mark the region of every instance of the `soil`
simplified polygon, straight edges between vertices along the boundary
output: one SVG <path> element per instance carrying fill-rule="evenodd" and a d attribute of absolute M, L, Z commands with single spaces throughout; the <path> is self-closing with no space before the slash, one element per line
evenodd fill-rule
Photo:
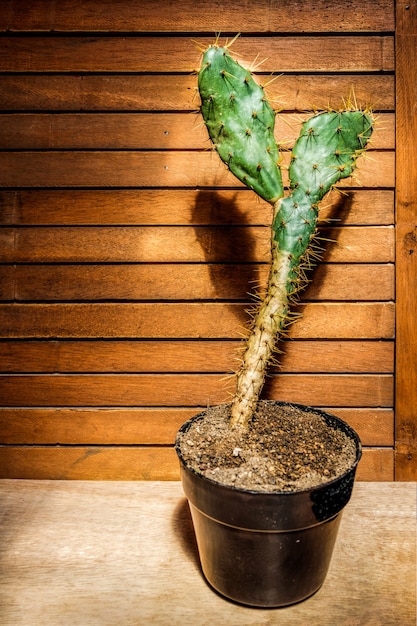
<path fill-rule="evenodd" d="M 206 410 L 204 419 L 197 419 L 185 433 L 179 433 L 177 442 L 185 463 L 195 471 L 214 481 L 236 488 L 267 492 L 304 490 L 333 480 L 352 467 L 356 458 L 356 443 L 348 435 L 328 424 L 321 414 L 303 410 L 291 404 L 279 405 L 266 401 L 261 401 L 248 430 L 229 428 L 230 404 L 219 405 Z"/>

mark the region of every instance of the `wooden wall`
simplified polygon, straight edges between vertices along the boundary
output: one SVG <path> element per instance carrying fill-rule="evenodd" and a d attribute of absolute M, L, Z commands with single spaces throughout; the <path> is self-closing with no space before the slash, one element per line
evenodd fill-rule
<path fill-rule="evenodd" d="M 304 318 L 292 327 L 282 360 L 282 372 L 273 369 L 264 396 L 329 408 L 358 429 L 365 447 L 358 478 L 369 480 L 394 479 L 394 111 L 395 107 L 394 8 L 393 0 L 352 0 L 340 10 L 334 1 L 259 0 L 222 3 L 217 0 L 59 0 L 3 0 L 0 6 L 0 241 L 0 370 L 1 477 L 87 479 L 178 479 L 177 461 L 171 446 L 180 423 L 207 405 L 227 401 L 233 388 L 231 372 L 247 317 L 248 291 L 265 280 L 269 250 L 270 207 L 236 182 L 211 150 L 199 116 L 194 70 L 199 66 L 200 52 L 221 31 L 221 43 L 242 32 L 232 49 L 245 65 L 262 60 L 257 70 L 261 82 L 269 81 L 271 74 L 283 75 L 268 85 L 267 93 L 281 111 L 277 120 L 277 138 L 291 146 L 307 108 L 339 105 L 353 87 L 359 104 L 372 106 L 380 119 L 370 152 L 360 163 L 357 179 L 344 185 L 347 195 L 334 194 L 323 210 L 323 218 L 338 216 L 339 221 L 322 224 L 327 251 L 300 306 Z"/>

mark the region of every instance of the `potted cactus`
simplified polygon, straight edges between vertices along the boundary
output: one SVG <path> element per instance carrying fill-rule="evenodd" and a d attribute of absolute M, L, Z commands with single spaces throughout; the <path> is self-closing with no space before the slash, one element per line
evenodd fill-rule
<path fill-rule="evenodd" d="M 331 414 L 303 405 L 260 399 L 267 369 L 279 340 L 291 320 L 290 306 L 307 282 L 306 274 L 317 255 L 315 238 L 320 201 L 342 179 L 350 176 L 372 133 L 373 119 L 370 113 L 353 107 L 316 113 L 302 124 L 299 136 L 292 150 L 288 171 L 290 191 L 284 192 L 279 150 L 274 137 L 275 114 L 264 93 L 251 74 L 230 55 L 229 46 L 221 47 L 217 41 L 204 51 L 198 78 L 202 115 L 217 153 L 233 174 L 272 206 L 271 263 L 267 289 L 255 315 L 236 378 L 236 390 L 231 403 L 209 408 L 184 424 L 178 432 L 175 447 L 179 457 L 183 487 L 190 505 L 203 571 L 208 582 L 223 595 L 238 602 L 259 607 L 285 606 L 307 598 L 320 588 L 327 573 L 342 511 L 350 497 L 361 448 L 359 437 L 346 423 Z"/>

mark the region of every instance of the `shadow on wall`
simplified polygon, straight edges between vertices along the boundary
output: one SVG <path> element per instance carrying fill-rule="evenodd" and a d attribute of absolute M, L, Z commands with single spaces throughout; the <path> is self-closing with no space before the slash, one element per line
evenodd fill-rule
<path fill-rule="evenodd" d="M 259 258 L 259 247 L 256 238 L 263 229 L 269 240 L 269 229 L 261 227 L 251 228 L 244 213 L 239 207 L 235 196 L 222 197 L 219 192 L 198 192 L 192 214 L 192 220 L 196 236 L 206 261 L 215 299 L 236 302 L 248 303 L 252 299 L 257 287 L 265 276 L 265 260 Z M 210 215 L 210 225 L 201 225 L 201 215 Z M 243 312 L 238 322 L 247 325 L 249 316 Z M 227 215 L 227 224 L 225 224 L 225 215 Z"/>
<path fill-rule="evenodd" d="M 261 293 L 266 284 L 269 265 L 263 259 L 259 259 L 258 245 L 256 240 L 259 236 L 259 230 L 250 227 L 246 216 L 239 207 L 235 196 L 223 198 L 221 193 L 204 191 L 197 194 L 192 216 L 192 220 L 197 239 L 201 247 L 208 269 L 215 299 L 229 301 L 237 317 L 237 323 L 241 328 L 243 336 L 250 326 L 250 314 L 244 310 L 253 308 L 256 304 L 255 294 Z M 337 244 L 337 238 L 340 233 L 339 227 L 344 222 L 352 204 L 352 195 L 334 194 L 326 208 L 326 219 L 319 227 L 317 245 L 323 249 L 320 262 L 320 282 L 326 280 L 326 261 L 333 246 Z M 302 316 L 309 297 L 310 286 L 307 287 L 301 294 L 301 302 L 292 306 L 293 312 Z M 210 215 L 210 225 L 201 225 L 201 215 Z M 316 265 L 307 272 L 308 281 L 313 282 Z M 285 367 L 285 348 L 279 358 L 280 366 Z M 257 227 L 263 229 L 269 245 L 270 227 Z M 233 305 L 238 301 L 249 305 L 244 308 L 237 308 Z M 318 284 L 314 281 L 314 289 L 317 293 Z"/>
<path fill-rule="evenodd" d="M 209 269 L 217 299 L 247 301 L 248 295 L 256 293 L 256 285 L 265 286 L 266 282 L 269 259 L 263 252 L 269 250 L 270 226 L 254 226 L 247 218 L 247 212 L 239 208 L 238 193 L 234 195 L 204 190 L 197 194 L 192 213 L 192 221 L 197 239 Z M 323 247 L 321 263 L 326 263 L 331 247 L 337 243 L 338 229 L 349 213 L 352 202 L 352 194 L 344 195 L 335 193 L 326 207 L 325 220 L 319 225 L 317 245 Z M 308 288 L 303 294 L 303 299 L 307 299 Z M 320 245 L 320 236 L 325 240 Z M 231 271 L 226 271 L 228 265 Z"/>
<path fill-rule="evenodd" d="M 327 205 L 325 221 L 319 225 L 317 234 L 318 238 L 317 245 L 322 248 L 319 264 L 320 264 L 320 272 L 317 271 L 317 264 L 312 266 L 310 270 L 306 272 L 309 283 L 300 295 L 300 303 L 292 305 L 291 310 L 302 318 L 307 301 L 314 300 L 308 295 L 314 291 L 316 294 L 322 283 L 326 280 L 327 272 L 326 262 L 331 252 L 333 246 L 338 245 L 337 239 L 340 234 L 339 228 L 346 219 L 352 205 L 352 192 L 346 195 L 342 194 L 336 194 L 331 198 L 331 202 Z M 278 373 L 281 369 L 285 369 L 287 352 L 283 346 L 278 344 L 276 347 L 281 350 L 278 359 L 279 365 L 271 368 L 268 374 Z M 264 393 L 265 397 L 269 397 L 269 392 L 272 382 L 268 375 L 265 381 Z M 321 237 L 325 241 L 319 241 Z"/>

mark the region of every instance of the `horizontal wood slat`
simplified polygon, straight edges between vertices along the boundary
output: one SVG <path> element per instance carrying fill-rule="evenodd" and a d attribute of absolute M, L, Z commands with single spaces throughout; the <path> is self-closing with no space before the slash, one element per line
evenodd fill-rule
<path fill-rule="evenodd" d="M 198 99 L 196 88 L 196 76 L 184 75 L 109 75 L 10 75 L 4 74 L 0 83 L 0 106 L 1 110 L 33 111 L 197 111 Z M 278 109 L 305 111 L 312 108 L 340 107 L 342 97 L 347 98 L 353 87 L 357 100 L 365 106 L 371 106 L 376 110 L 394 110 L 394 77 L 390 75 L 335 74 L 325 75 L 283 75 L 267 86 L 268 97 Z"/>
<path fill-rule="evenodd" d="M 270 227 L 224 227 L 220 228 L 200 226 L 190 227 L 132 227 L 78 227 L 6 228 L 0 229 L 0 262 L 7 263 L 62 263 L 99 262 L 114 263 L 118 262 L 153 263 L 185 263 L 270 262 Z M 325 246 L 324 261 L 329 262 L 387 263 L 394 261 L 394 231 L 392 227 L 336 227 L 322 228 L 317 243 Z"/>
<path fill-rule="evenodd" d="M 172 113 L 158 114 L 154 113 L 128 114 L 124 115 L 108 113 L 103 114 L 58 114 L 8 114 L 0 115 L 0 145 L 2 149 L 60 149 L 104 149 L 115 150 L 122 149 L 169 150 L 206 149 L 211 146 L 208 133 L 200 115 L 193 113 L 176 114 Z M 277 114 L 275 125 L 275 137 L 278 143 L 285 142 L 285 148 L 289 150 L 299 135 L 301 123 L 309 116 L 290 114 Z M 372 136 L 372 149 L 393 149 L 395 144 L 394 115 L 386 113 L 379 116 L 379 124 Z"/>
<path fill-rule="evenodd" d="M 5 36 L 0 41 L 0 72 L 191 72 L 200 66 L 200 51 L 190 37 L 164 37 L 163 45 L 160 37 L 83 36 L 79 37 L 37 37 L 35 47 L 30 37 Z M 394 71 L 394 37 L 389 35 L 357 36 L 353 35 L 335 36 L 298 36 L 240 37 L 233 46 L 234 53 L 241 56 L 243 65 L 248 65 L 247 59 L 254 60 L 256 55 L 265 60 L 262 64 L 262 72 L 327 72 L 331 71 L 368 72 Z M 215 40 L 211 37 L 198 40 L 199 45 L 204 48 Z"/>
<path fill-rule="evenodd" d="M 241 341 L 101 341 L 92 343 L 85 341 L 16 341 L 0 342 L 0 372 L 10 373 L 29 372 L 43 373 L 62 372 L 125 372 L 229 372 L 236 369 L 236 358 L 243 346 Z M 390 341 L 317 341 L 300 340 L 284 342 L 279 369 L 283 372 L 373 373 L 393 373 L 394 344 Z M 273 366 L 271 372 L 278 371 Z"/>
<path fill-rule="evenodd" d="M 248 321 L 244 304 L 199 303 L 180 304 L 174 303 L 104 304 L 0 304 L 0 337 L 7 338 L 195 338 L 240 338 Z M 390 303 L 313 303 L 300 307 L 304 316 L 288 330 L 291 338 L 350 339 L 389 339 L 393 337 L 394 325 L 394 305 Z"/>
<path fill-rule="evenodd" d="M 137 448 L 99 447 L 44 447 L 33 446 L 29 447 L 9 447 L 1 449 L 0 460 L 0 478 L 76 480 L 179 480 L 179 465 L 177 457 L 172 447 L 141 447 Z M 388 481 L 393 480 L 393 450 L 388 448 L 365 449 L 357 471 L 357 480 Z"/>
<path fill-rule="evenodd" d="M 394 480 L 394 456 L 391 448 L 364 448 L 362 459 L 358 467 L 356 478 L 361 481 L 390 481 Z"/>
<path fill-rule="evenodd" d="M 131 445 L 138 442 L 142 445 L 172 445 L 178 430 L 183 423 L 204 409 L 204 407 L 178 408 L 100 408 L 42 409 L 16 408 L 0 409 L 0 426 L 3 444 L 43 444 L 80 445 L 84 444 L 105 445 Z M 393 446 L 393 413 L 392 409 L 337 408 L 330 411 L 349 423 L 359 434 L 364 446 Z"/>
<path fill-rule="evenodd" d="M 142 375 L 124 374 L 112 375 L 99 374 L 90 376 L 80 375 L 22 375 L 0 376 L 0 405 L 5 406 L 125 406 L 133 405 L 144 406 L 162 405 L 167 406 L 213 405 L 227 401 L 234 388 L 233 377 L 226 379 L 216 374 L 154 374 Z M 284 374 L 271 377 L 266 384 L 264 397 L 270 399 L 279 398 L 285 401 L 294 402 L 315 406 L 320 405 L 332 406 L 391 407 L 393 398 L 393 379 L 391 375 L 315 374 L 303 375 Z"/>
<path fill-rule="evenodd" d="M 111 0 L 91 0 L 74 3 L 70 0 L 61 0 L 57 3 L 52 0 L 33 1 L 27 6 L 16 0 L 3 0 L 0 9 L 0 30 L 9 31 L 121 31 L 125 32 L 182 31 L 229 31 L 232 24 L 236 32 L 256 31 L 261 32 L 309 31 L 314 32 L 327 31 L 330 25 L 333 31 L 385 31 L 394 29 L 394 13 L 392 3 L 382 0 L 351 0 L 341 12 L 335 1 L 319 0 L 300 3 L 295 0 L 280 0 L 271 4 L 270 0 L 259 0 L 255 3 L 241 3 L 225 4 L 219 0 L 208 2 L 204 0 L 175 0 L 175 19 L 173 19 L 173 4 L 166 0 L 135 0 L 119 0 L 116 4 Z"/>
<path fill-rule="evenodd" d="M 217 228 L 205 226 L 181 227 L 150 227 L 78 227 L 6 228 L 0 229 L 0 261 L 4 263 L 193 263 L 267 263 L 270 257 L 270 227 L 243 226 Z M 394 231 L 392 227 L 335 227 L 321 229 L 317 241 L 324 249 L 323 260 L 329 263 L 391 263 L 394 259 Z"/>
<path fill-rule="evenodd" d="M 5 187 L 146 187 L 230 187 L 243 186 L 212 151 L 201 152 L 166 152 L 129 152 L 125 151 L 99 152 L 92 151 L 68 152 L 8 152 L 0 153 L 0 186 Z M 359 180 L 361 185 L 368 187 L 394 187 L 394 154 L 390 152 L 382 152 L 374 151 L 371 158 L 363 158 L 354 180 Z M 341 188 L 352 185 L 352 181 L 345 180 L 340 183 Z"/>
<path fill-rule="evenodd" d="M 248 291 L 255 292 L 254 284 L 263 286 L 267 283 L 268 267 L 264 265 L 244 265 L 196 264 L 176 265 L 159 264 L 155 265 L 83 265 L 79 266 L 46 265 L 0 266 L 0 300 L 21 301 L 58 301 L 143 300 L 248 300 Z M 377 301 L 392 300 L 394 296 L 394 265 L 328 265 L 322 264 L 314 271 L 314 280 L 303 295 L 303 300 Z"/>
<path fill-rule="evenodd" d="M 260 200 L 252 191 L 243 189 L 230 191 L 156 189 L 152 190 L 66 190 L 0 191 L 0 224 L 37 225 L 167 225 L 245 224 L 249 225 L 270 224 L 272 216 L 270 204 Z M 392 190 L 368 189 L 357 189 L 342 196 L 335 192 L 326 198 L 325 206 L 320 208 L 320 216 L 324 219 L 334 217 L 343 224 L 358 225 L 392 225 L 394 221 L 394 194 Z"/>
<path fill-rule="evenodd" d="M 31 478 L 59 480 L 63 479 L 78 480 L 84 479 L 93 480 L 153 480 L 155 476 L 159 476 L 158 480 L 179 480 L 179 467 L 175 452 L 172 447 L 138 447 L 134 448 L 100 447 L 44 447 L 8 447 L 0 448 L 0 477 L 5 478 Z"/>
<path fill-rule="evenodd" d="M 394 265 L 372 265 L 368 264 L 358 265 L 331 265 L 321 264 L 313 273 L 311 282 L 302 296 L 302 300 L 353 301 L 388 301 L 394 299 L 394 284 L 395 278 Z"/>

